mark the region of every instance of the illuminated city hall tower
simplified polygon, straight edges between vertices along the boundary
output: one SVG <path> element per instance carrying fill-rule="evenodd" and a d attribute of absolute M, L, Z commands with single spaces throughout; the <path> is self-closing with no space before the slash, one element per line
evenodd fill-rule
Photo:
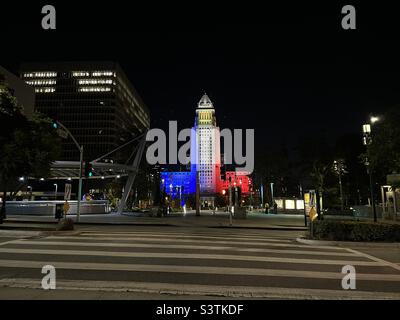
<path fill-rule="evenodd" d="M 217 126 L 214 106 L 207 94 L 204 94 L 198 103 L 196 110 L 194 125 L 191 138 L 190 171 L 185 170 L 173 171 L 168 170 L 161 172 L 161 180 L 163 184 L 163 188 L 167 194 L 171 195 L 171 198 L 184 200 L 187 195 L 194 195 L 196 192 L 196 176 L 199 175 L 200 195 L 201 208 L 214 207 L 217 194 L 226 195 L 230 187 L 240 187 L 241 191 L 241 195 L 248 195 L 250 190 L 251 180 L 247 173 L 234 170 L 225 172 L 225 179 L 222 179 L 221 172 L 220 128 Z"/>
<path fill-rule="evenodd" d="M 207 94 L 204 94 L 200 100 L 197 107 L 194 127 L 196 134 L 196 139 L 194 148 L 191 149 L 195 151 L 195 167 L 197 172 L 199 172 L 200 192 L 201 200 L 203 204 L 207 203 L 213 206 L 215 195 L 220 190 L 220 168 L 221 164 L 220 151 L 220 133 L 219 128 L 216 123 L 215 110 L 213 104 Z"/>

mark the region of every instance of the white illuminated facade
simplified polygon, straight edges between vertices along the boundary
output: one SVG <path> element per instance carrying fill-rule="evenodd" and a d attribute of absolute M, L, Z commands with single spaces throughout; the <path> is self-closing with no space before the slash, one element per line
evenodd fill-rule
<path fill-rule="evenodd" d="M 201 194 L 213 194 L 217 193 L 220 179 L 220 131 L 216 124 L 215 110 L 213 104 L 207 95 L 205 93 L 198 103 L 198 107 L 196 110 L 196 114 L 194 130 L 196 131 L 196 148 L 191 150 L 196 150 L 196 169 L 199 173 L 200 191 Z"/>

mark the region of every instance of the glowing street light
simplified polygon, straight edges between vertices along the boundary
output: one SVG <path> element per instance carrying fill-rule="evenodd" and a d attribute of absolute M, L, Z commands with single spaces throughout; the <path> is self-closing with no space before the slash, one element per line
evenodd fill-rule
<path fill-rule="evenodd" d="M 379 117 L 375 116 L 371 116 L 370 119 L 371 124 L 375 124 L 374 123 L 379 121 L 381 119 Z"/>

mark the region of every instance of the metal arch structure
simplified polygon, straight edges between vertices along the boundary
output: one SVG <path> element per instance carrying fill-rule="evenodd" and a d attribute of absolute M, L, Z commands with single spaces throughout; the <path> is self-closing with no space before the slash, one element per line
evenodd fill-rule
<path fill-rule="evenodd" d="M 126 182 L 121 200 L 119 204 L 117 213 L 122 214 L 124 208 L 129 195 L 131 189 L 135 180 L 137 174 L 139 170 L 139 166 L 142 158 L 143 153 L 146 143 L 146 134 L 144 134 L 137 148 L 136 155 L 131 166 L 131 170 L 129 171 L 128 178 Z M 133 154 L 132 152 L 131 157 Z"/>
<path fill-rule="evenodd" d="M 98 179 L 117 178 L 127 176 L 128 178 L 126 182 L 121 200 L 118 207 L 118 213 L 122 214 L 124 208 L 130 192 L 138 172 L 143 153 L 145 149 L 147 130 L 144 133 L 91 162 L 94 170 L 93 172 L 93 176 L 87 179 Z M 55 161 L 51 167 L 51 177 L 47 179 L 56 180 L 76 180 L 80 179 L 80 175 L 81 169 L 80 162 L 76 161 Z M 131 153 L 125 164 L 106 162 L 99 162 L 104 158 L 134 142 L 140 140 L 137 146 L 133 148 Z M 132 162 L 130 162 L 135 152 L 136 154 Z"/>
<path fill-rule="evenodd" d="M 77 161 L 55 161 L 51 166 L 51 177 L 47 178 L 50 180 L 79 180 L 79 175 L 80 163 Z M 97 163 L 93 163 L 93 175 L 90 179 L 116 178 L 119 176 L 123 177 L 128 175 L 130 170 L 131 170 L 131 166 L 114 163 L 105 163 L 99 162 Z"/>

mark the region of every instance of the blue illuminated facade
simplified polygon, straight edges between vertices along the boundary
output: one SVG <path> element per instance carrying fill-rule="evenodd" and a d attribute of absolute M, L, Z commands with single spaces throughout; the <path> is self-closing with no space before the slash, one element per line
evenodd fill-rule
<path fill-rule="evenodd" d="M 161 176 L 162 188 L 165 188 L 166 193 L 174 199 L 176 199 L 186 195 L 193 194 L 196 192 L 196 174 L 195 169 L 191 171 L 173 172 L 161 172 Z"/>

